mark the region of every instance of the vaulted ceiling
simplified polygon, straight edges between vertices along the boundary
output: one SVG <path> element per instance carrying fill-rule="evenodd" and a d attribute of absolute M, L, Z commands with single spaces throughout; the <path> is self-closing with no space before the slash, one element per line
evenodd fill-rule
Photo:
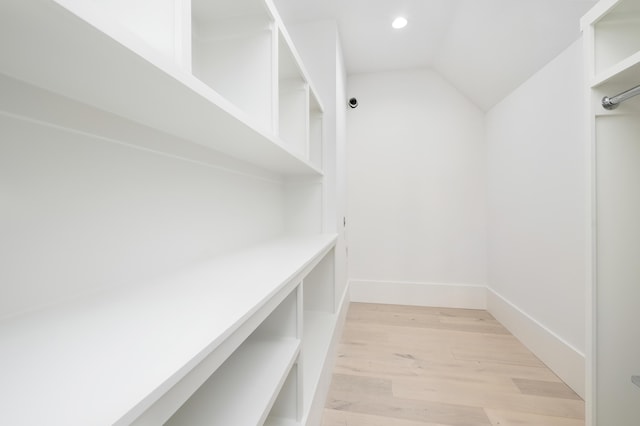
<path fill-rule="evenodd" d="M 335 19 L 338 23 L 348 74 L 415 68 L 430 68 L 435 70 L 482 109 L 488 110 L 578 38 L 580 34 L 579 19 L 593 5 L 596 0 L 275 0 L 285 22 L 299 22 L 324 19 Z M 390 24 L 397 15 L 405 16 L 410 22 L 404 30 L 394 30 Z"/>

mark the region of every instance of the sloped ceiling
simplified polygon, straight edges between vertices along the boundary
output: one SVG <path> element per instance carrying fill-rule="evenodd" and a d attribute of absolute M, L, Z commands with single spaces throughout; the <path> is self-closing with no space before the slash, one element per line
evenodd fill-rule
<path fill-rule="evenodd" d="M 561 52 L 580 36 L 579 19 L 594 4 L 596 0 L 274 0 L 285 22 L 298 23 L 311 20 L 334 19 L 338 22 L 348 74 L 416 68 L 433 68 L 483 110 L 488 110 Z M 393 30 L 389 24 L 398 15 L 406 16 L 410 24 L 403 30 Z"/>

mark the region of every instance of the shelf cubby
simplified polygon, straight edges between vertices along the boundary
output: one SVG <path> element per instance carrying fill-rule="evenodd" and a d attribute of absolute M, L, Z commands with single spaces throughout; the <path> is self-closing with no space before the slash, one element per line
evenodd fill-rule
<path fill-rule="evenodd" d="M 35 0 L 31 1 L 7 0 L 0 3 L 0 50 L 6 53 L 0 56 L 0 73 L 179 138 L 196 143 L 283 175 L 321 175 L 321 171 L 314 167 L 303 157 L 283 147 L 270 126 L 264 127 L 242 109 L 129 31 L 124 31 L 122 26 L 87 3 L 68 0 Z"/>
<path fill-rule="evenodd" d="M 304 347 L 302 356 L 304 369 L 305 385 L 303 393 L 304 399 L 304 412 L 309 412 L 319 382 L 330 345 L 337 318 L 335 306 L 334 284 L 335 280 L 335 249 L 332 249 L 303 280 L 304 310 L 303 316 L 304 328 L 303 337 Z"/>
<path fill-rule="evenodd" d="M 243 111 L 262 128 L 272 129 L 273 66 L 272 59 L 274 53 L 275 25 L 262 0 L 220 1 L 192 0 L 192 71 L 194 75 Z"/>
<path fill-rule="evenodd" d="M 161 2 L 150 0 L 79 0 L 94 8 L 115 21 L 153 48 L 165 56 L 180 63 L 185 53 L 190 50 L 190 42 L 186 36 L 190 30 L 190 25 L 183 19 L 183 15 L 187 15 L 190 0 L 166 0 Z M 72 6 L 77 0 L 62 0 L 61 3 Z"/>
<path fill-rule="evenodd" d="M 0 340 L 3 350 L 1 393 L 7 396 L 0 418 L 0 424 L 54 424 L 77 425 L 104 423 L 119 425 L 164 423 L 227 358 L 242 371 L 257 368 L 252 374 L 265 375 L 264 386 L 273 387 L 274 380 L 282 383 L 299 350 L 299 338 L 270 336 L 298 336 L 300 327 L 292 321 L 294 310 L 300 316 L 299 282 L 335 244 L 335 234 L 301 238 L 285 238 L 262 244 L 197 265 L 153 283 L 101 293 L 0 322 Z M 25 362 L 35 354 L 47 354 L 47 362 Z M 278 367 L 282 377 L 260 370 L 260 366 Z M 226 377 L 235 376 L 234 369 L 225 368 L 220 372 Z M 29 410 L 35 404 L 40 410 Z"/>
<path fill-rule="evenodd" d="M 299 372 L 300 365 L 296 363 L 291 369 L 285 382 L 273 406 L 265 423 L 266 426 L 274 426 L 297 425 L 300 420 L 300 415 L 302 411 L 300 394 L 302 386 L 302 378 Z"/>
<path fill-rule="evenodd" d="M 284 400 L 298 389 L 294 386 L 297 379 L 294 368 L 300 349 L 300 340 L 298 336 L 298 315 L 300 292 L 298 287 L 271 313 L 251 335 L 207 380 L 165 424 L 169 426 L 192 425 L 258 425 L 264 423 L 274 403 L 278 401 L 276 412 L 297 414 L 296 401 Z"/>
<path fill-rule="evenodd" d="M 332 249 L 304 279 L 304 311 L 319 311 L 333 314 L 335 311 L 335 296 L 334 291 L 335 269 L 335 253 Z"/>
<path fill-rule="evenodd" d="M 278 101 L 279 108 L 278 115 L 279 119 L 278 124 L 280 138 L 288 149 L 304 158 L 308 158 L 308 124 L 309 86 L 292 51 L 290 45 L 281 31 L 278 38 Z"/>
<path fill-rule="evenodd" d="M 618 67 L 621 62 L 640 52 L 640 3 L 634 0 L 624 0 L 615 5 L 608 13 L 594 24 L 595 40 L 594 39 L 595 76 L 611 73 L 610 69 Z"/>

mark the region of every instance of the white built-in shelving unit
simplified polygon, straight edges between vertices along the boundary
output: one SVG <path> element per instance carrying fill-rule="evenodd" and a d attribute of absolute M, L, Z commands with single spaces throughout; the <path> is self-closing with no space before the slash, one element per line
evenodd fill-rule
<path fill-rule="evenodd" d="M 324 398 L 327 361 L 344 306 L 336 305 L 335 236 L 323 227 L 327 201 L 322 103 L 271 0 L 8 0 L 0 3 L 0 174 L 3 195 L 0 328 L 0 425 L 305 425 L 319 422 L 312 415 L 313 402 Z"/>
<path fill-rule="evenodd" d="M 589 106 L 590 156 L 591 160 L 592 208 L 591 249 L 592 253 L 591 284 L 589 294 L 589 340 L 587 358 L 587 424 L 591 426 L 619 425 L 624 426 L 637 424 L 640 417 L 640 390 L 631 381 L 632 376 L 640 374 L 640 343 L 629 330 L 630 324 L 636 324 L 640 319 L 637 302 L 640 298 L 640 267 L 637 259 L 640 254 L 640 229 L 637 224 L 640 210 L 640 97 L 631 98 L 613 110 L 606 110 L 602 105 L 603 96 L 611 97 L 640 85 L 640 2 L 633 0 L 601 0 L 582 20 L 585 49 Z"/>

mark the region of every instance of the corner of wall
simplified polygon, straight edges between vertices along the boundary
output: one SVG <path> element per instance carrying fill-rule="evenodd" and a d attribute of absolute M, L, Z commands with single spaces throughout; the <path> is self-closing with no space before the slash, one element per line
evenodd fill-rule
<path fill-rule="evenodd" d="M 490 313 L 560 378 L 582 398 L 585 399 L 585 355 L 569 344 L 560 337 L 492 289 L 487 287 L 487 309 Z"/>
<path fill-rule="evenodd" d="M 486 309 L 486 287 L 481 285 L 461 284 L 449 284 L 414 282 L 398 282 L 363 280 L 349 280 L 351 298 L 352 302 L 424 306 L 470 309 Z"/>

